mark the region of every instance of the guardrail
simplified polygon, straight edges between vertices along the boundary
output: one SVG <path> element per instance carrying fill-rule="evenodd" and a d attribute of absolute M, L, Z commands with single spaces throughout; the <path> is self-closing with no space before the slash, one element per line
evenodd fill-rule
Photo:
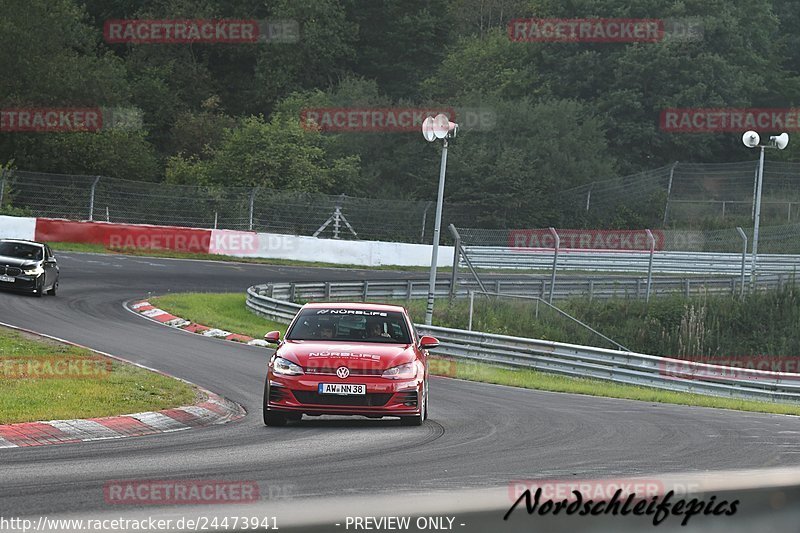
<path fill-rule="evenodd" d="M 652 273 L 664 274 L 740 275 L 742 270 L 742 253 L 732 253 L 658 251 L 653 254 Z M 557 269 L 561 271 L 568 270 L 576 271 L 606 272 L 647 273 L 651 254 L 646 251 L 609 252 L 605 251 L 587 251 L 563 248 L 559 250 Z M 483 246 L 464 246 L 467 255 L 474 268 L 493 269 L 508 269 L 549 270 L 553 268 L 554 249 L 541 249 Z M 759 276 L 765 273 L 792 273 L 800 269 L 800 255 L 776 254 L 759 254 L 757 267 Z M 745 274 L 750 275 L 750 256 L 747 255 Z"/>
<path fill-rule="evenodd" d="M 317 282 L 283 284 L 265 287 L 268 295 L 282 300 L 297 301 L 339 299 L 378 300 L 427 298 L 428 280 L 392 280 L 386 281 Z M 564 299 L 574 297 L 586 297 L 590 299 L 625 298 L 646 298 L 648 277 L 628 276 L 584 277 L 562 276 L 555 281 L 554 299 Z M 688 296 L 714 293 L 736 295 L 742 292 L 743 286 L 739 276 L 725 277 L 697 278 L 654 278 L 651 283 L 651 295 L 664 295 L 678 293 Z M 522 296 L 534 296 L 544 299 L 549 295 L 552 281 L 550 276 L 533 276 L 525 278 L 481 278 L 483 289 L 491 292 Z M 779 273 L 759 276 L 758 288 L 776 288 L 795 281 L 792 274 Z M 483 290 L 473 277 L 457 280 L 452 296 L 467 297 L 470 291 Z M 451 280 L 438 280 L 436 286 L 436 295 L 443 297 L 451 295 Z M 745 282 L 744 289 L 749 285 Z"/>
<path fill-rule="evenodd" d="M 751 400 L 800 403 L 800 374 L 786 373 L 720 366 L 629 352 L 534 339 L 416 324 L 419 334 L 429 334 L 438 338 L 441 344 L 435 353 L 456 359 L 496 364 L 516 368 L 531 368 L 546 372 L 677 391 Z M 282 298 L 291 295 L 298 298 L 298 287 L 306 284 L 270 284 L 250 287 L 247 291 L 247 307 L 258 314 L 275 321 L 288 323 L 302 306 Z M 322 299 L 335 298 L 334 294 L 351 292 L 361 282 L 330 282 L 323 284 L 328 296 Z"/>

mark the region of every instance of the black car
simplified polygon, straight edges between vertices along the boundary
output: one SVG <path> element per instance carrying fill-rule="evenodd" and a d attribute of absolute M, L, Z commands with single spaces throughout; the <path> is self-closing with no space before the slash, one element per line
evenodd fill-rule
<path fill-rule="evenodd" d="M 29 292 L 41 297 L 46 292 L 51 295 L 55 295 L 58 287 L 59 275 L 59 268 L 51 249 L 45 244 L 26 240 L 0 239 L 0 288 Z"/>

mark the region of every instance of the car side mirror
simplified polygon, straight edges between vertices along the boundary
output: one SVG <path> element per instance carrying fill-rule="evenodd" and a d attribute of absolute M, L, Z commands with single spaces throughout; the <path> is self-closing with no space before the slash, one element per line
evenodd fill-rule
<path fill-rule="evenodd" d="M 439 340 L 431 336 L 422 336 L 419 343 L 419 349 L 433 349 L 439 347 Z"/>
<path fill-rule="evenodd" d="M 266 333 L 264 337 L 264 340 L 269 343 L 276 344 L 280 343 L 280 331 L 271 331 L 267 333 Z"/>

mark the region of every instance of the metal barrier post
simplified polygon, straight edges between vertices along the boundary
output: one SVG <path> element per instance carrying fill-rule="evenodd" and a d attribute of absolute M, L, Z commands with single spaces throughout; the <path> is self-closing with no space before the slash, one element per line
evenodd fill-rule
<path fill-rule="evenodd" d="M 451 277 L 449 295 L 450 299 L 454 298 L 456 293 L 458 276 L 458 268 L 461 252 L 461 240 L 460 235 L 453 224 L 449 224 L 449 229 L 454 238 L 454 256 Z"/>
<path fill-rule="evenodd" d="M 0 169 L 0 208 L 2 208 L 3 204 L 4 193 L 5 187 L 5 169 Z"/>
<path fill-rule="evenodd" d="M 673 164 L 670 170 L 669 180 L 667 194 L 663 219 L 663 226 L 666 226 L 668 219 L 668 212 L 669 208 L 672 185 L 673 183 L 674 171 L 678 164 L 678 161 L 673 163 Z"/>
<path fill-rule="evenodd" d="M 253 229 L 254 205 L 255 197 L 257 193 L 258 187 L 254 187 L 251 192 L 249 202 L 249 223 L 248 227 L 251 232 Z"/>
<path fill-rule="evenodd" d="M 556 231 L 553 227 L 550 227 L 549 230 L 555 241 L 554 255 L 552 271 L 551 279 L 551 283 L 549 297 L 549 303 L 552 304 L 554 293 L 556 277 L 557 264 L 560 245 L 560 239 Z"/>
<path fill-rule="evenodd" d="M 653 263 L 655 247 L 655 239 L 650 229 L 646 229 L 647 236 L 650 247 L 650 251 L 648 269 L 648 273 L 646 293 L 646 303 L 649 303 L 650 296 L 651 292 L 652 282 L 652 277 Z"/>
<path fill-rule="evenodd" d="M 460 243 L 460 235 L 453 224 L 449 224 L 449 228 L 454 237 L 459 236 L 459 248 L 462 256 L 468 268 L 472 274 L 476 281 L 482 291 L 486 291 L 486 289 L 482 282 L 469 257 L 464 248 Z"/>
<path fill-rule="evenodd" d="M 473 316 L 474 304 L 474 291 L 470 289 L 469 294 L 469 307 L 468 326 L 467 330 L 472 331 Z"/>
<path fill-rule="evenodd" d="M 744 297 L 745 283 L 745 271 L 746 267 L 747 247 L 747 241 L 748 241 L 746 233 L 744 232 L 742 228 L 737 226 L 736 228 L 743 242 L 742 258 L 741 263 L 741 278 L 740 297 L 743 298 Z"/>
<path fill-rule="evenodd" d="M 93 215 L 95 199 L 95 193 L 96 187 L 101 177 L 97 175 L 91 187 L 90 192 L 89 219 L 87 220 L 92 221 L 93 219 Z"/>
<path fill-rule="evenodd" d="M 426 225 L 427 221 L 427 215 L 430 208 L 432 204 L 433 203 L 429 201 L 427 204 L 423 213 L 421 233 L 420 242 L 424 243 Z"/>

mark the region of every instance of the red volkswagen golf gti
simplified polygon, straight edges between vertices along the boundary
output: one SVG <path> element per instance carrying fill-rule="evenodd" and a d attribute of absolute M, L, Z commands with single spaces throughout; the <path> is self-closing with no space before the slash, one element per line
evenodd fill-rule
<path fill-rule="evenodd" d="M 269 332 L 264 339 L 279 345 L 268 366 L 263 403 L 264 423 L 269 426 L 282 426 L 289 420 L 300 420 L 303 415 L 360 415 L 377 418 L 388 416 L 399 417 L 402 425 L 420 425 L 428 416 L 428 350 L 438 346 L 438 340 L 428 336 L 419 337 L 405 308 L 399 306 L 355 303 L 314 303 L 303 306 L 291 323 L 283 340 L 277 331 Z"/>

